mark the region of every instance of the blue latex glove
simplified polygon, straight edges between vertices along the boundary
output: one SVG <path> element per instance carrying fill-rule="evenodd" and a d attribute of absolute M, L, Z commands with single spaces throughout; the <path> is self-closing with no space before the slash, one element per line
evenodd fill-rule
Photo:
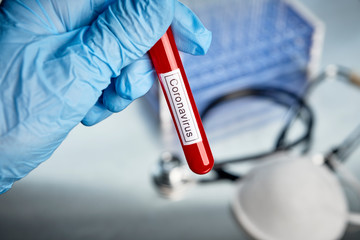
<path fill-rule="evenodd" d="M 0 14 L 0 193 L 4 192 L 12 186 L 13 182 L 25 176 L 42 162 L 49 158 L 71 130 L 80 122 L 86 125 L 92 125 L 102 120 L 114 112 L 121 111 L 133 100 L 145 94 L 153 83 L 155 77 L 151 63 L 146 53 L 165 32 L 171 23 L 178 48 L 182 51 L 193 54 L 204 54 L 208 49 L 211 39 L 211 34 L 188 8 L 174 0 L 124 0 L 116 1 L 94 0 L 6 0 L 1 3 Z"/>

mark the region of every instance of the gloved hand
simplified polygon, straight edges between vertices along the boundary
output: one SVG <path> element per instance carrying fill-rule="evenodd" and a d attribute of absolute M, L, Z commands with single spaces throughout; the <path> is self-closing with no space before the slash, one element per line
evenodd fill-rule
<path fill-rule="evenodd" d="M 4 192 L 12 186 L 13 182 L 23 177 L 49 157 L 74 127 L 81 122 L 86 125 L 92 125 L 102 120 L 114 112 L 119 112 L 135 99 L 145 94 L 154 82 L 155 75 L 150 61 L 146 53 L 166 31 L 171 23 L 179 50 L 194 54 L 204 54 L 208 49 L 211 39 L 211 34 L 188 8 L 175 0 L 119 0 L 115 1 L 97 0 L 20 0 L 16 1 L 4 0 L 0 6 L 0 193 Z"/>

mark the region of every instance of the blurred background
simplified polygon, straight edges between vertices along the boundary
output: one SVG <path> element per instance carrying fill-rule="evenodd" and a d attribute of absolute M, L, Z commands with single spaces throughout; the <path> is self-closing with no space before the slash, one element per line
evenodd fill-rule
<path fill-rule="evenodd" d="M 170 200 L 160 197 L 153 185 L 151 177 L 162 152 L 170 150 L 182 156 L 168 117 L 162 108 L 158 90 L 155 86 L 147 96 L 136 101 L 123 111 L 92 127 L 77 126 L 51 158 L 22 180 L 16 183 L 10 191 L 0 196 L 0 239 L 214 239 L 250 239 L 244 231 L 240 229 L 231 212 L 230 205 L 235 193 L 235 184 L 226 181 L 203 185 L 192 185 L 180 200 Z M 259 0 L 253 1 L 241 0 L 211 1 L 198 0 L 186 2 L 213 32 L 214 41 L 206 57 L 183 56 L 184 63 L 200 112 L 214 99 L 236 89 L 242 89 L 250 86 L 283 87 L 300 95 L 304 93 L 306 84 L 330 64 L 340 64 L 360 74 L 360 0 L 339 1 L 333 0 L 299 0 L 300 6 L 292 1 Z M 218 107 L 204 122 L 216 161 L 259 152 L 272 146 L 275 133 L 286 111 L 265 101 L 250 98 Z M 360 121 L 360 90 L 338 81 L 324 81 L 309 96 L 308 101 L 316 117 L 311 153 L 323 153 L 340 143 L 355 127 Z M 345 166 L 360 179 L 360 150 L 356 150 L 347 161 Z M 344 235 L 344 239 L 359 239 L 360 233 L 353 229 Z M 356 210 L 360 209 L 360 200 L 349 198 L 350 208 Z M 236 167 L 245 173 L 252 164 L 248 163 Z"/>

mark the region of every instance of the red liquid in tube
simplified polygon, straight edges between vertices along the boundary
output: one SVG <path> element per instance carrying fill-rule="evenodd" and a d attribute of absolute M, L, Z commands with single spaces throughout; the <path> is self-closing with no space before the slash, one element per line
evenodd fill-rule
<path fill-rule="evenodd" d="M 214 164 L 214 159 L 196 106 L 186 75 L 181 60 L 171 29 L 170 27 L 157 43 L 149 50 L 149 54 L 157 74 L 163 92 L 178 134 L 186 159 L 191 170 L 198 174 L 204 174 L 210 171 Z"/>

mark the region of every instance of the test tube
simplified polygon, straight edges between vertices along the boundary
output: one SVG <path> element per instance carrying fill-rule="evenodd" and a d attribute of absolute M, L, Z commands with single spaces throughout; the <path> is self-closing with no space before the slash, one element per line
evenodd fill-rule
<path fill-rule="evenodd" d="M 194 99 L 190 88 L 180 56 L 170 26 L 167 31 L 153 47 L 149 50 L 149 54 L 158 76 L 159 81 L 172 117 L 179 138 L 184 152 L 185 157 L 190 168 L 194 172 L 198 174 L 204 174 L 210 171 L 214 164 L 214 160 Z"/>

